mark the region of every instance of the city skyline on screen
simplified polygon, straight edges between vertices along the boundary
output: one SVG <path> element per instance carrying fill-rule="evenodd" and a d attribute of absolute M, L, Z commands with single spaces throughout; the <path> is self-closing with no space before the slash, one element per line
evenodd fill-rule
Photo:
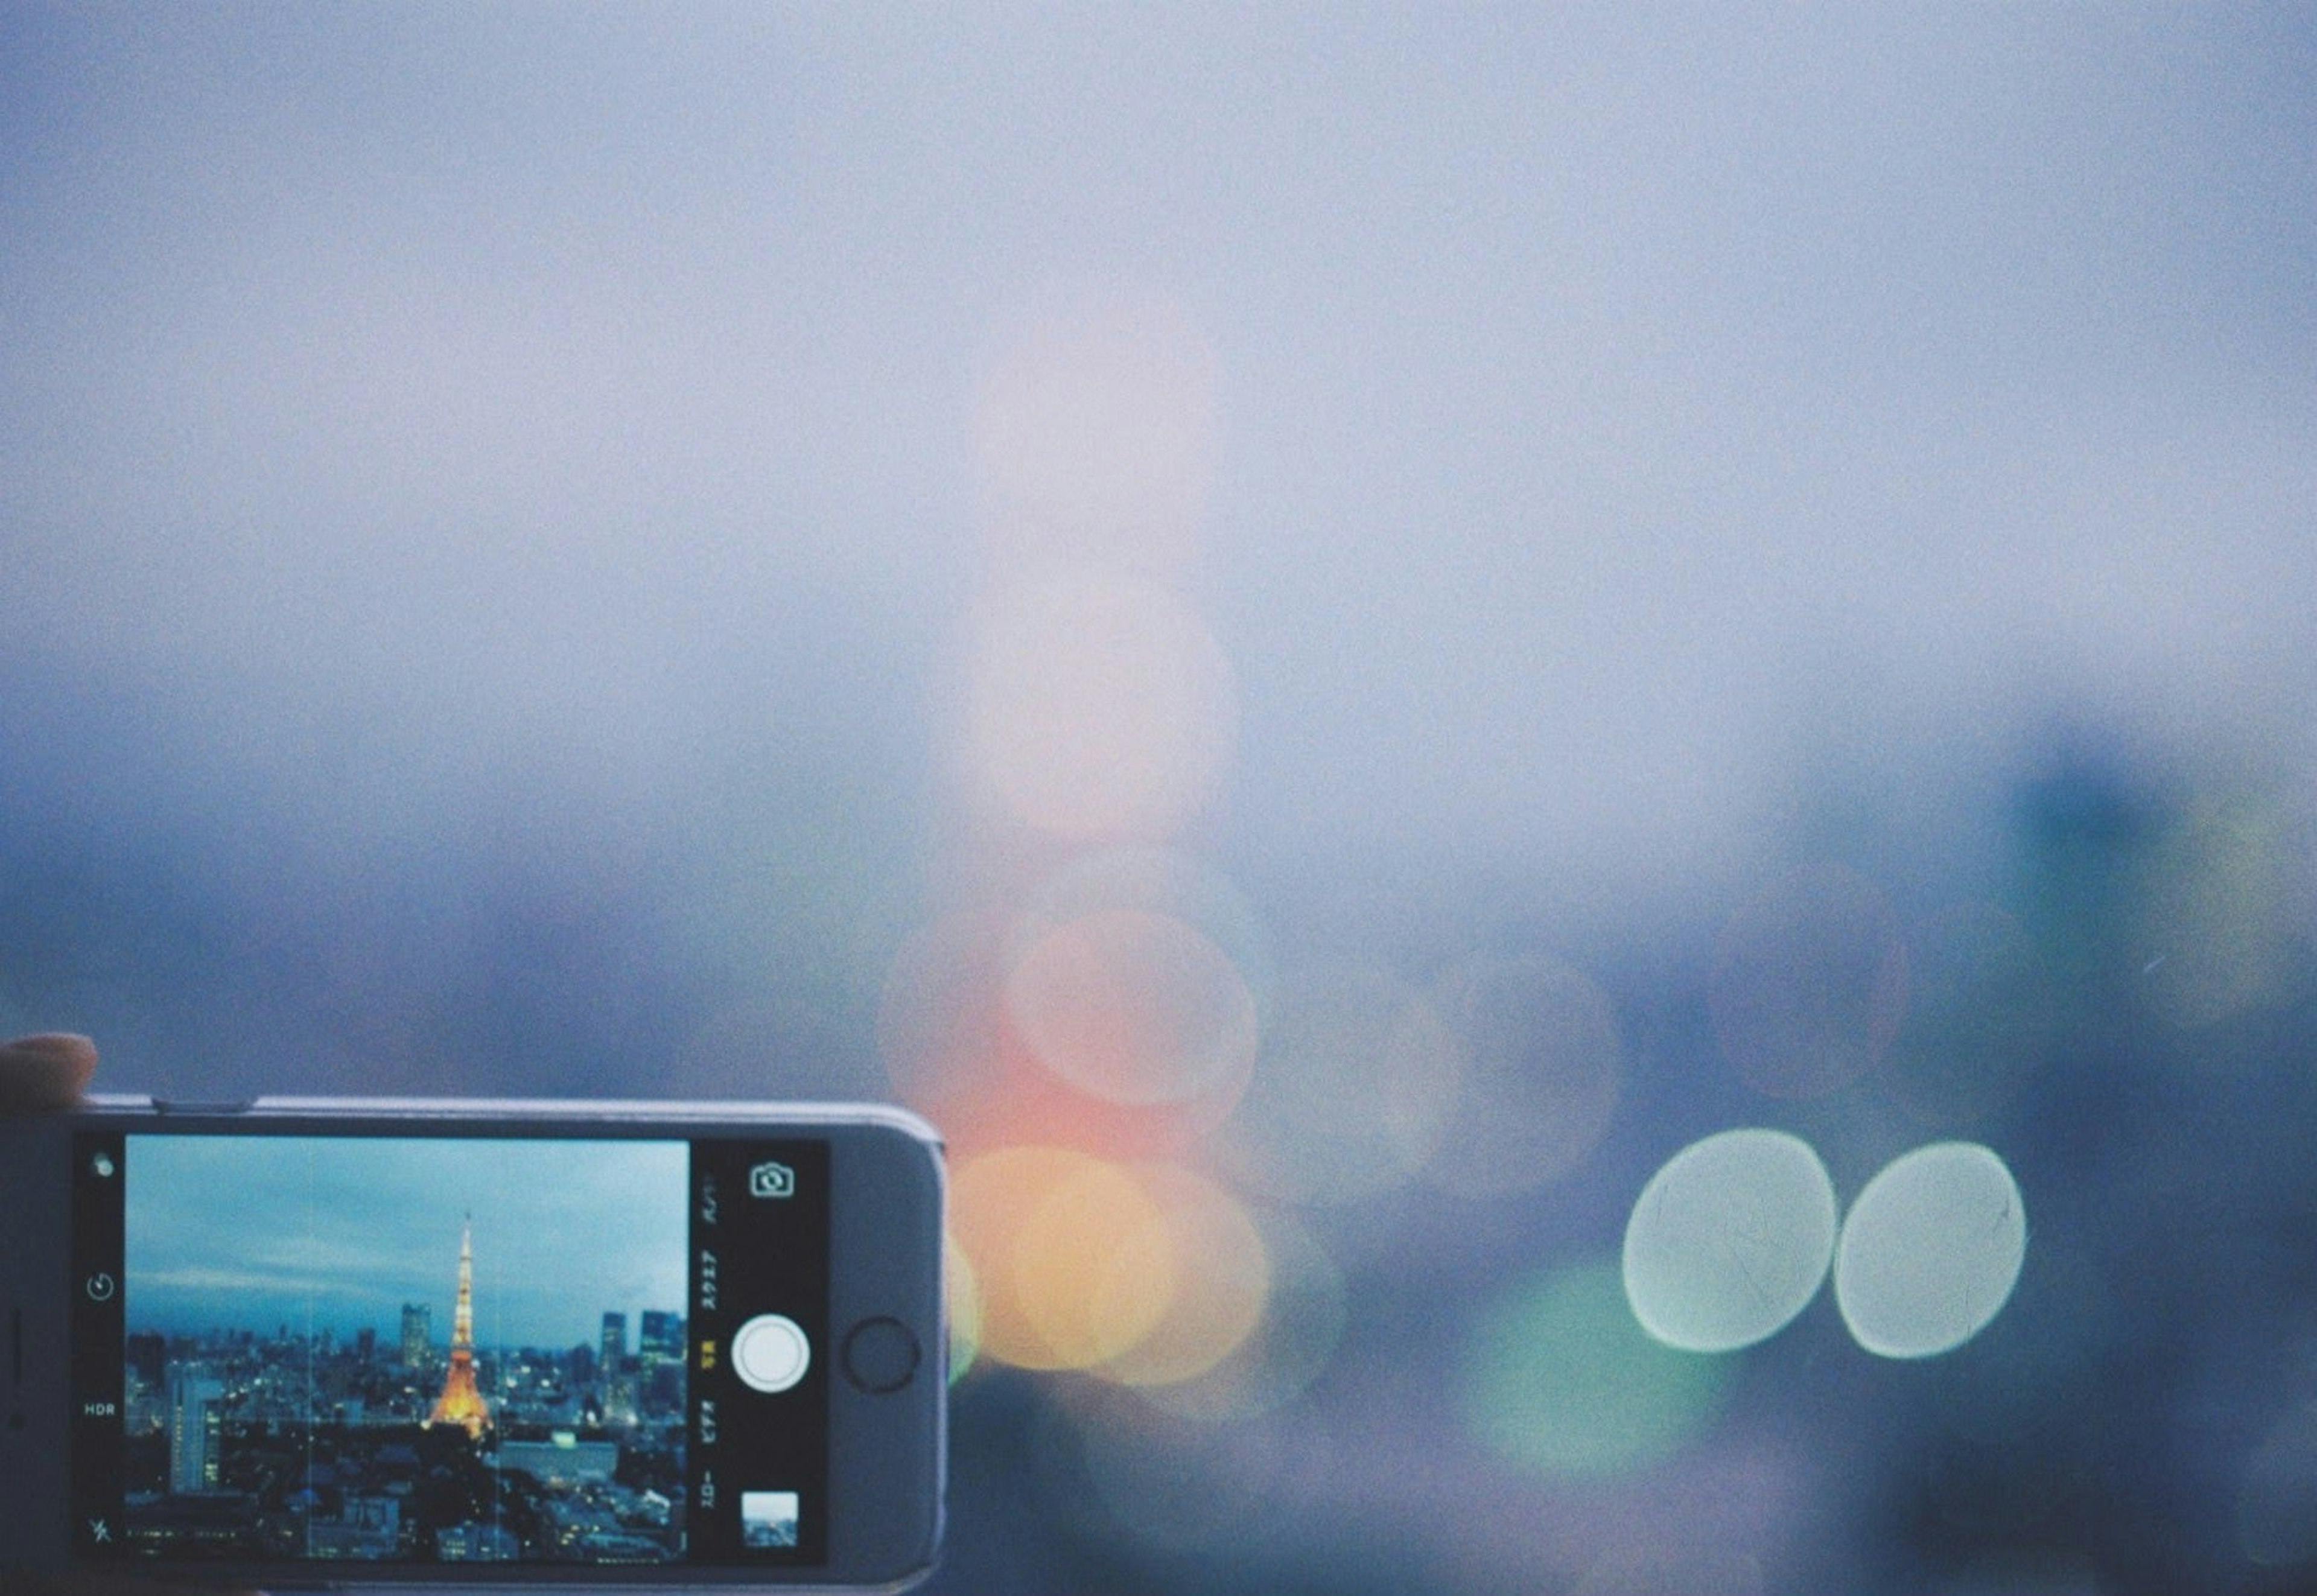
<path fill-rule="evenodd" d="M 450 1335 L 462 1236 L 472 1229 L 475 1339 L 479 1346 L 563 1348 L 597 1341 L 604 1313 L 683 1312 L 687 1302 L 689 1145 L 680 1141 L 531 1141 L 484 1138 L 133 1135 L 126 1144 L 123 1292 L 130 1331 L 193 1334 L 221 1330 L 353 1337 L 368 1328 L 383 1341 L 398 1337 L 405 1305 L 429 1307 L 437 1339 Z"/>

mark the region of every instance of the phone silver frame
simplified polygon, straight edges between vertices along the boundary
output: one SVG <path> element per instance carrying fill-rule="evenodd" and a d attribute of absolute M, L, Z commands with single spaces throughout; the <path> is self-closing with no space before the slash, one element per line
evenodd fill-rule
<path fill-rule="evenodd" d="M 945 1517 L 948 1333 L 942 1276 L 945 1183 L 939 1134 L 917 1116 L 887 1105 L 578 1100 L 261 1098 L 244 1103 L 194 1103 L 112 1094 L 91 1097 L 75 1110 L 0 1118 L 0 1214 L 7 1216 L 0 1268 L 0 1565 L 57 1572 L 78 1567 L 145 1579 L 218 1586 L 264 1582 L 270 1590 L 735 1592 L 902 1591 L 932 1571 L 939 1554 Z M 443 1126 L 505 1128 L 510 1134 L 581 1137 L 610 1126 L 679 1137 L 801 1135 L 831 1143 L 829 1339 L 841 1345 L 846 1328 L 880 1316 L 899 1319 L 917 1337 L 922 1358 L 916 1376 L 899 1391 L 870 1394 L 829 1371 L 828 1559 L 820 1566 L 753 1568 L 688 1565 L 593 1570 L 553 1564 L 319 1565 L 76 1561 L 70 1525 L 68 1375 L 70 1312 L 72 1139 L 76 1131 L 280 1131 L 327 1134 L 334 1125 L 373 1134 L 389 1123 L 419 1135 Z"/>

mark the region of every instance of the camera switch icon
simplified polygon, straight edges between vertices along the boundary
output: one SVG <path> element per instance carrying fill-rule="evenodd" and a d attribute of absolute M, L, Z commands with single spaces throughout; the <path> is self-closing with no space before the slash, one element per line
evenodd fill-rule
<path fill-rule="evenodd" d="M 787 1198 L 794 1195 L 796 1180 L 793 1170 L 788 1165 L 774 1161 L 752 1166 L 749 1179 L 751 1196 L 757 1198 Z"/>

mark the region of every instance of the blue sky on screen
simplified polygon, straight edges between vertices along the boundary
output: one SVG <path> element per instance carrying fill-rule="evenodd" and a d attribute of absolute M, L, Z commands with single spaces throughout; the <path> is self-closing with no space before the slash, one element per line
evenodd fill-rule
<path fill-rule="evenodd" d="M 462 1227 L 473 1216 L 475 1333 L 479 1345 L 563 1348 L 596 1342 L 604 1312 L 627 1314 L 631 1345 L 641 1310 L 684 1312 L 686 1285 L 688 1149 L 683 1142 L 539 1142 L 500 1140 L 135 1135 L 128 1145 L 125 1296 L 130 1330 L 335 1332 L 343 1340 L 371 1327 L 387 1345 L 398 1339 L 403 1304 L 430 1305 L 437 1342 L 450 1340 Z"/>

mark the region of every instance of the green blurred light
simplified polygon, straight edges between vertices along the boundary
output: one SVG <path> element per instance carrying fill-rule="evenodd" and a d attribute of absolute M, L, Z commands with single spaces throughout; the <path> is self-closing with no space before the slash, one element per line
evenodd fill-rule
<path fill-rule="evenodd" d="M 979 1283 L 967 1255 L 953 1237 L 945 1236 L 944 1247 L 948 1338 L 948 1384 L 954 1387 L 974 1366 L 980 1355 L 982 1337 L 982 1313 Z"/>
<path fill-rule="evenodd" d="M 1516 1290 L 1481 1315 L 1466 1345 L 1459 1394 L 1463 1421 L 1472 1436 L 1515 1464 L 1555 1476 L 1599 1478 L 1627 1474 L 1666 1458 L 1706 1427 L 1721 1409 L 1729 1377 L 1726 1359 L 1668 1349 L 1644 1333 L 1629 1309 L 1617 1263 L 1601 1262 L 1557 1272 Z"/>

